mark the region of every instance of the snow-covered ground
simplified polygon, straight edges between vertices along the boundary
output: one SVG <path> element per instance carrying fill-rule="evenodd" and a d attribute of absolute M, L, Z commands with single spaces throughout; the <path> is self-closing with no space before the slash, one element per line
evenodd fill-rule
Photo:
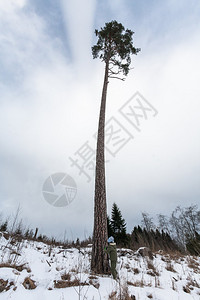
<path fill-rule="evenodd" d="M 91 247 L 78 249 L 74 248 L 64 249 L 61 247 L 55 247 L 51 248 L 47 244 L 31 241 L 23 241 L 12 244 L 2 236 L 0 238 L 0 299 L 22 300 L 26 299 L 31 300 L 71 300 L 86 299 L 90 300 L 117 299 L 130 299 L 143 300 L 147 299 L 166 300 L 188 300 L 192 299 L 196 300 L 200 300 L 200 258 L 187 256 L 161 254 L 161 253 L 154 254 L 153 260 L 147 257 L 143 257 L 136 252 L 126 249 L 118 249 L 118 264 L 117 268 L 120 280 L 116 281 L 109 276 L 98 276 L 91 274 L 90 267 Z M 128 298 L 119 297 L 128 289 L 129 295 L 133 295 L 136 297 Z M 28 277 L 32 281 L 23 282 Z M 28 289 L 32 284 L 35 289 Z"/>

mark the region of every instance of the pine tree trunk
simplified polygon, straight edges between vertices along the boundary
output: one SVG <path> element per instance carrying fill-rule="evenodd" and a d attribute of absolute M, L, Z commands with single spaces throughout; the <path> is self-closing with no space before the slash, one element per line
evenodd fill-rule
<path fill-rule="evenodd" d="M 99 118 L 98 133 L 97 139 L 96 162 L 95 187 L 94 212 L 94 219 L 93 240 L 91 270 L 96 273 L 103 274 L 107 273 L 109 268 L 107 254 L 105 254 L 104 249 L 108 237 L 107 230 L 107 212 L 106 195 L 105 172 L 104 144 L 104 135 L 105 119 L 106 101 L 108 81 L 108 73 L 109 61 L 107 61 L 105 69 L 104 81 L 101 101 L 101 105 Z"/>

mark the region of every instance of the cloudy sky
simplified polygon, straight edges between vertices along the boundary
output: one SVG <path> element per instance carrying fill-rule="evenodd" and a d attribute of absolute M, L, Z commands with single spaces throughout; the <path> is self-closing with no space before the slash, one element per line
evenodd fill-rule
<path fill-rule="evenodd" d="M 133 68 L 124 82 L 110 79 L 107 103 L 106 168 L 108 209 L 109 213 L 114 200 L 118 204 L 127 223 L 128 232 L 141 221 L 141 211 L 145 211 L 154 216 L 159 213 L 168 214 L 178 205 L 185 206 L 192 204 L 199 204 L 200 196 L 199 188 L 200 184 L 200 100 L 200 57 L 200 2 L 196 0 L 157 1 L 121 0 L 108 1 L 52 0 L 0 0 L 0 166 L 0 209 L 5 217 L 13 214 L 20 203 L 21 215 L 27 225 L 40 228 L 40 232 L 62 238 L 65 230 L 69 239 L 88 237 L 92 233 L 93 221 L 94 178 L 92 168 L 96 144 L 95 135 L 97 130 L 104 66 L 100 61 L 92 59 L 91 47 L 96 41 L 94 30 L 103 26 L 107 21 L 116 20 L 135 32 L 134 37 L 134 45 L 142 51 L 131 60 Z M 59 173 L 68 174 L 77 184 L 77 193 L 73 201 L 67 206 L 57 207 L 49 204 L 44 198 L 44 184 L 50 176 Z M 131 108 L 137 116 L 130 113 Z"/>

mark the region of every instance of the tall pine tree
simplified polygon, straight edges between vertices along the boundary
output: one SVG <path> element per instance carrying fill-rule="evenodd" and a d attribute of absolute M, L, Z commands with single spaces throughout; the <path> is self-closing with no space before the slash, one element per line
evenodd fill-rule
<path fill-rule="evenodd" d="M 106 192 L 105 167 L 104 146 L 104 134 L 107 94 L 108 85 L 110 78 L 115 78 L 123 80 L 129 73 L 131 61 L 131 56 L 138 53 L 141 50 L 134 47 L 132 37 L 134 32 L 128 29 L 125 29 L 124 26 L 116 21 L 112 21 L 105 24 L 105 26 L 99 30 L 95 30 L 95 33 L 98 39 L 96 44 L 92 48 L 93 58 L 98 58 L 105 64 L 104 79 L 101 100 L 98 129 L 97 138 L 96 161 L 95 184 L 94 209 L 94 219 L 93 240 L 91 264 L 91 271 L 98 273 L 105 273 L 109 270 L 108 263 L 108 258 L 104 251 L 104 247 L 108 237 L 107 226 L 107 215 Z"/>

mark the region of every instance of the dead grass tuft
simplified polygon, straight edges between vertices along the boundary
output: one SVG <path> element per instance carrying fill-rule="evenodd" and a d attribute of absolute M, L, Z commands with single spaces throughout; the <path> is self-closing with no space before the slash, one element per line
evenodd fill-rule
<path fill-rule="evenodd" d="M 71 278 L 71 274 L 69 273 L 65 273 L 61 275 L 61 279 L 65 281 L 69 281 Z"/>
<path fill-rule="evenodd" d="M 193 287 L 200 288 L 200 284 L 199 283 L 198 284 L 196 280 L 189 277 L 186 279 L 188 280 L 187 285 L 191 290 L 192 288 Z"/>
<path fill-rule="evenodd" d="M 187 293 L 190 293 L 190 288 L 186 285 L 187 286 L 183 286 L 183 291 Z"/>
<path fill-rule="evenodd" d="M 4 291 L 8 291 L 11 287 L 12 285 L 13 287 L 14 283 L 13 281 L 9 282 L 7 279 L 6 281 L 2 279 L 0 279 L 0 293 Z"/>
<path fill-rule="evenodd" d="M 135 296 L 133 295 L 129 295 L 128 288 L 128 286 L 124 285 L 120 288 L 120 291 L 118 295 L 117 291 L 114 291 L 110 293 L 108 300 L 136 300 Z"/>
<path fill-rule="evenodd" d="M 108 297 L 109 300 L 116 300 L 117 298 L 117 291 L 114 291 L 110 293 Z"/>
<path fill-rule="evenodd" d="M 76 286 L 80 286 L 89 285 L 89 284 L 85 282 L 81 282 L 79 279 L 75 279 L 71 281 L 69 280 L 70 281 L 60 280 L 54 280 L 54 288 L 63 288 Z"/>
<path fill-rule="evenodd" d="M 159 274 L 156 269 L 152 261 L 148 260 L 147 261 L 147 266 L 149 270 L 147 272 L 148 275 L 152 276 L 156 277 L 154 276 L 159 276 Z"/>
<path fill-rule="evenodd" d="M 22 283 L 25 289 L 27 289 L 31 290 L 36 288 L 36 286 L 35 281 L 30 278 L 31 277 L 27 277 L 23 280 L 25 281 Z"/>
<path fill-rule="evenodd" d="M 173 266 L 171 262 L 167 262 L 166 269 L 168 271 L 176 273 L 176 271 Z"/>
<path fill-rule="evenodd" d="M 97 289 L 99 289 L 100 285 L 98 281 L 96 280 L 94 280 L 90 279 L 89 282 L 90 285 L 92 285 Z"/>
<path fill-rule="evenodd" d="M 99 278 L 93 275 L 90 275 L 88 278 L 92 280 L 94 279 L 98 279 Z"/>
<path fill-rule="evenodd" d="M 25 267 L 26 263 L 21 265 L 18 265 L 10 263 L 0 263 L 0 268 L 12 268 L 20 272 L 24 270 L 27 270 L 27 272 L 31 272 L 30 268 L 26 266 Z"/>
<path fill-rule="evenodd" d="M 146 285 L 143 279 L 139 280 L 137 280 L 134 282 L 127 281 L 127 284 L 130 285 L 134 286 L 135 287 L 140 287 L 149 286 L 147 283 Z"/>
<path fill-rule="evenodd" d="M 198 261 L 197 261 L 192 257 L 187 257 L 186 263 L 187 262 L 189 268 L 194 269 L 192 270 L 196 273 L 199 273 L 200 271 L 200 266 Z"/>
<path fill-rule="evenodd" d="M 133 268 L 134 275 L 135 274 L 139 274 L 140 272 L 138 268 Z"/>

